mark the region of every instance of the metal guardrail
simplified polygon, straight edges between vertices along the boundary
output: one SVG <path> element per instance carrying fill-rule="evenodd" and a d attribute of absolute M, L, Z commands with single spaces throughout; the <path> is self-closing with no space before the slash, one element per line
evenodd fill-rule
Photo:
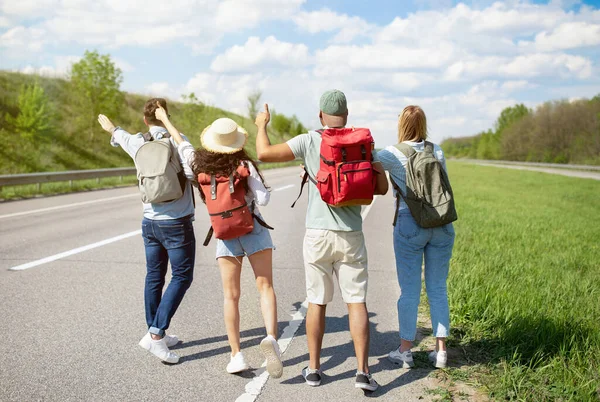
<path fill-rule="evenodd" d="M 475 163 L 498 164 L 514 165 L 523 166 L 542 167 L 555 168 L 577 170 L 600 171 L 600 166 L 590 165 L 580 165 L 564 164 L 550 163 L 528 162 L 493 160 L 467 159 L 453 158 L 449 160 L 462 162 Z"/>
<path fill-rule="evenodd" d="M 64 182 L 68 181 L 71 185 L 73 180 L 85 180 L 94 179 L 99 180 L 100 178 L 113 177 L 120 177 L 122 181 L 123 176 L 127 176 L 136 175 L 136 171 L 135 167 L 130 167 L 126 168 L 113 168 L 105 169 L 83 170 L 52 172 L 31 173 L 27 174 L 0 175 L 0 189 L 4 186 L 11 186 L 33 184 L 37 184 L 39 190 L 42 183 L 58 182 Z"/>

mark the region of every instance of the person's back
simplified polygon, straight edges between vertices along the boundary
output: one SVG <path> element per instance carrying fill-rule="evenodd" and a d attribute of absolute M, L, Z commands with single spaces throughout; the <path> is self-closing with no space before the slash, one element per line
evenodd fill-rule
<path fill-rule="evenodd" d="M 455 235 L 452 223 L 436 227 L 424 228 L 417 223 L 404 199 L 408 191 L 406 177 L 408 158 L 397 146 L 390 146 L 378 152 L 377 157 L 398 187 L 395 192 L 401 191 L 395 210 L 393 238 L 397 272 L 401 293 L 398 303 L 400 346 L 389 354 L 389 360 L 406 368 L 414 366 L 411 349 L 416 334 L 417 316 L 421 289 L 422 265 L 424 265 L 426 288 L 430 308 L 433 333 L 437 340 L 436 349 L 429 355 L 436 367 L 446 367 L 446 341 L 449 331 L 449 311 L 446 284 Z M 417 152 L 424 152 L 427 131 L 425 113 L 417 106 L 407 106 L 400 115 L 398 138 L 399 143 L 408 145 Z M 440 162 L 445 172 L 446 166 L 443 152 L 439 146 L 434 144 L 434 155 Z"/>
<path fill-rule="evenodd" d="M 256 121 L 258 128 L 257 143 L 257 156 L 262 161 L 276 162 L 292 160 L 296 158 L 302 159 L 311 181 L 309 185 L 309 195 L 303 251 L 308 307 L 306 324 L 310 363 L 302 372 L 307 384 L 317 387 L 321 382 L 320 358 L 322 341 L 325 330 L 325 316 L 327 304 L 332 301 L 335 283 L 337 281 L 344 301 L 348 306 L 351 335 L 354 342 L 358 368 L 355 379 L 355 387 L 372 391 L 379 386 L 369 373 L 368 362 L 369 330 L 366 300 L 368 277 L 367 267 L 368 263 L 367 254 L 362 228 L 361 206 L 331 207 L 324 202 L 314 182 L 320 163 L 321 134 L 314 131 L 294 137 L 285 144 L 271 145 L 266 132 L 266 126 L 270 118 L 266 104 L 265 112 L 258 115 Z M 324 128 L 343 128 L 347 122 L 348 112 L 345 95 L 341 91 L 333 90 L 323 94 L 320 101 L 320 118 Z M 387 180 L 379 163 L 373 163 L 373 167 L 377 174 L 375 193 L 385 194 L 387 190 Z"/>
<path fill-rule="evenodd" d="M 183 163 L 177 153 L 177 147 L 172 138 L 169 138 L 174 160 L 180 163 L 183 174 L 173 179 L 181 185 L 182 196 L 172 201 L 157 203 L 143 203 L 142 235 L 144 242 L 146 261 L 146 273 L 144 296 L 147 328 L 148 332 L 140 341 L 139 345 L 167 363 L 178 363 L 179 357 L 168 349 L 177 344 L 180 340 L 175 336 L 165 334 L 172 318 L 193 280 L 196 245 L 193 226 L 194 212 L 194 205 L 192 183 L 194 176 L 187 163 Z M 168 138 L 168 131 L 163 122 L 156 118 L 156 111 L 168 106 L 163 98 L 152 98 L 145 103 L 143 114 L 145 124 L 150 128 L 147 134 L 138 133 L 133 135 L 121 128 L 116 126 L 104 115 L 99 115 L 98 120 L 104 130 L 111 134 L 111 146 L 119 146 L 135 160 L 137 152 L 148 142 Z M 163 289 L 169 261 L 171 264 L 172 278 L 163 295 Z M 152 161 L 146 161 L 150 166 Z"/>
<path fill-rule="evenodd" d="M 176 130 L 169 128 L 177 144 L 181 159 L 185 161 L 198 177 L 202 198 L 206 202 L 212 225 L 204 244 L 207 245 L 213 230 L 217 238 L 216 257 L 221 274 L 224 299 L 224 316 L 231 353 L 230 360 L 226 367 L 228 373 L 238 373 L 250 369 L 241 349 L 239 329 L 240 325 L 239 297 L 241 292 L 240 279 L 243 258 L 248 257 L 256 278 L 267 335 L 260 343 L 260 349 L 265 354 L 267 370 L 272 377 L 279 378 L 283 372 L 279 347 L 277 341 L 277 318 L 276 295 L 273 287 L 272 260 L 273 243 L 268 229 L 273 229 L 264 222 L 257 206 L 268 205 L 270 193 L 256 164 L 246 153 L 243 148 L 247 138 L 247 132 L 230 118 L 221 118 L 216 120 L 202 132 L 201 139 L 203 149 L 195 149 L 188 141 L 184 141 Z"/>

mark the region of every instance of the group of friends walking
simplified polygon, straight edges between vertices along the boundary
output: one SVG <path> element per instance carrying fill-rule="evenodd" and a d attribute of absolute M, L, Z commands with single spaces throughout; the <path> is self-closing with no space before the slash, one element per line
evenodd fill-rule
<path fill-rule="evenodd" d="M 147 330 L 139 345 L 166 363 L 177 364 L 180 358 L 169 349 L 181 341 L 176 336 L 166 333 L 172 318 L 193 280 L 196 248 L 193 224 L 195 211 L 194 186 L 198 188 L 211 216 L 212 227 L 205 244 L 214 232 L 216 239 L 216 259 L 221 275 L 224 299 L 224 320 L 231 353 L 226 369 L 227 373 L 239 373 L 250 368 L 240 347 L 240 280 L 243 258 L 247 257 L 254 272 L 266 334 L 260 344 L 269 374 L 276 379 L 283 374 L 282 358 L 277 341 L 277 301 L 273 283 L 272 262 L 273 244 L 268 226 L 258 208 L 269 204 L 270 191 L 256 163 L 244 150 L 248 135 L 247 131 L 230 118 L 217 119 L 201 133 L 201 148 L 196 149 L 171 121 L 166 100 L 154 97 L 145 103 L 143 114 L 149 132 L 132 134 L 112 123 L 108 117 L 99 114 L 98 120 L 103 129 L 111 134 L 110 145 L 121 147 L 136 162 L 143 204 L 142 236 L 145 248 L 147 269 L 144 294 Z M 365 174 L 359 164 L 346 163 L 346 150 L 342 149 L 344 162 L 336 165 L 323 156 L 322 142 L 329 133 L 347 127 L 348 115 L 346 96 L 339 90 L 324 92 L 320 100 L 319 113 L 322 129 L 299 135 L 282 144 L 271 144 L 267 131 L 270 116 L 268 106 L 256 116 L 256 156 L 262 162 L 303 161 L 308 189 L 308 202 L 303 250 L 308 308 L 305 322 L 310 362 L 301 372 L 308 385 L 319 386 L 322 379 L 320 360 L 325 327 L 327 304 L 332 301 L 336 282 L 348 309 L 349 325 L 357 360 L 355 387 L 371 392 L 379 386 L 369 371 L 369 320 L 366 302 L 368 283 L 368 259 L 362 227 L 361 205 L 351 202 L 337 205 L 327 202 L 322 189 L 332 177 L 322 174 L 323 163 L 331 165 L 343 173 L 342 180 Z M 434 366 L 442 369 L 447 364 L 446 341 L 449 331 L 449 313 L 446 283 L 455 235 L 452 223 L 430 225 L 417 220 L 410 203 L 412 158 L 425 152 L 435 158 L 447 181 L 444 155 L 439 146 L 428 142 L 426 116 L 419 106 L 406 106 L 398 117 L 398 144 L 378 150 L 359 147 L 372 175 L 372 194 L 386 194 L 389 186 L 387 172 L 397 199 L 394 221 L 393 240 L 398 280 L 402 292 L 398 301 L 399 346 L 387 355 L 391 361 L 406 368 L 414 367 L 411 349 L 416 336 L 423 267 L 436 346 L 429 356 Z M 173 170 L 176 184 L 167 191 L 166 176 Z M 217 209 L 224 198 L 234 206 L 225 211 Z M 165 290 L 167 269 L 170 262 L 172 277 Z M 163 168 L 154 165 L 161 157 L 167 158 Z M 343 171 L 343 163 L 350 167 Z"/>

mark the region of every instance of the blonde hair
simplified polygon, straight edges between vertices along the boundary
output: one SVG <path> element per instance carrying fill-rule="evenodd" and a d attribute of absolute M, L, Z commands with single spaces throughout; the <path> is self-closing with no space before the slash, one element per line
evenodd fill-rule
<path fill-rule="evenodd" d="M 402 112 L 399 116 L 398 125 L 398 142 L 409 141 L 414 141 L 418 142 L 427 139 L 427 127 L 426 116 L 422 109 L 418 106 L 411 105 L 404 108 Z"/>

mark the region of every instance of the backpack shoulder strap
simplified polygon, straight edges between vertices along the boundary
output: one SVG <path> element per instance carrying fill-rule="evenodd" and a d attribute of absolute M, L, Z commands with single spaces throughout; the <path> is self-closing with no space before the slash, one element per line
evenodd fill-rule
<path fill-rule="evenodd" d="M 400 206 L 400 197 L 404 198 L 400 189 L 400 188 L 390 175 L 389 178 L 395 191 L 396 191 L 396 206 L 394 214 L 393 225 L 394 227 L 396 224 L 397 218 L 399 206 Z"/>
<path fill-rule="evenodd" d="M 434 153 L 434 144 L 428 141 L 425 141 L 424 144 L 424 150 L 429 153 Z"/>
<path fill-rule="evenodd" d="M 315 184 L 316 186 L 316 180 L 315 180 L 311 177 L 305 167 L 304 169 L 304 175 L 302 179 L 301 186 L 299 194 L 297 198 L 292 205 L 291 208 L 295 208 L 294 207 L 296 203 L 302 195 L 303 189 L 308 180 L 309 180 Z"/>
<path fill-rule="evenodd" d="M 408 158 L 409 158 L 417 153 L 416 152 L 413 148 L 413 147 L 407 144 L 402 143 L 396 144 L 393 146 L 398 149 L 401 152 Z"/>
<path fill-rule="evenodd" d="M 150 132 L 145 132 L 147 133 L 142 133 L 142 136 L 145 142 L 150 142 L 154 140 Z"/>

